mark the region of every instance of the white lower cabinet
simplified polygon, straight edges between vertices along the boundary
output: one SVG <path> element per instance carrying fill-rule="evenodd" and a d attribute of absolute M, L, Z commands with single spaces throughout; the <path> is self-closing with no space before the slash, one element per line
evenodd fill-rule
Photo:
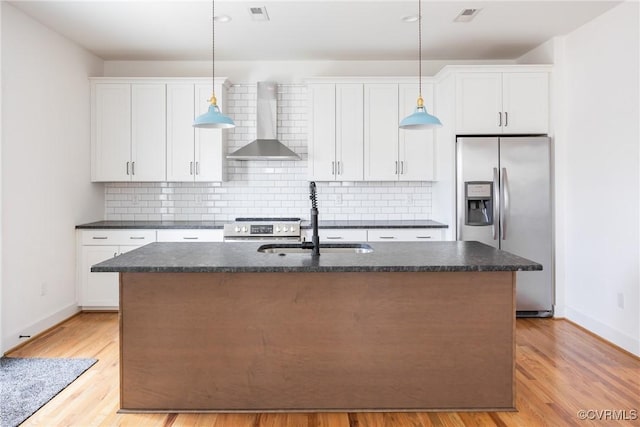
<path fill-rule="evenodd" d="M 366 229 L 348 229 L 340 228 L 334 229 L 326 228 L 321 228 L 318 233 L 320 238 L 320 241 L 326 243 L 353 242 L 363 242 L 367 240 L 367 236 Z M 301 234 L 306 241 L 311 241 L 312 233 L 312 229 L 304 229 Z"/>
<path fill-rule="evenodd" d="M 119 277 L 117 273 L 90 272 L 91 266 L 155 241 L 156 230 L 80 230 L 79 248 L 80 260 L 78 264 L 80 269 L 79 274 L 80 287 L 79 292 L 79 305 L 85 310 L 119 309 Z"/>
<path fill-rule="evenodd" d="M 164 229 L 157 231 L 157 242 L 223 242 L 223 229 Z"/>
<path fill-rule="evenodd" d="M 442 229 L 432 228 L 392 228 L 370 229 L 351 229 L 345 228 L 331 229 L 320 228 L 319 233 L 320 241 L 326 243 L 337 242 L 376 242 L 393 241 L 398 242 L 427 241 L 439 241 L 443 239 Z M 304 229 L 302 235 L 306 241 L 311 241 L 312 229 Z"/>
<path fill-rule="evenodd" d="M 388 228 L 386 229 L 369 229 L 367 232 L 367 239 L 369 242 L 390 241 L 401 242 L 424 241 L 437 241 L 442 240 L 442 233 L 441 229 L 429 228 L 406 228 L 398 229 Z"/>

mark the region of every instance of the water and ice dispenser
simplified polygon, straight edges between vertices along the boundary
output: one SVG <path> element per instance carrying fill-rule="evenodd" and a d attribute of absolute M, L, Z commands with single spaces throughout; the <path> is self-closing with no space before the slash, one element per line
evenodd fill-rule
<path fill-rule="evenodd" d="M 468 181 L 464 183 L 465 193 L 465 225 L 474 226 L 487 226 L 493 224 L 493 183 L 490 181 Z"/>

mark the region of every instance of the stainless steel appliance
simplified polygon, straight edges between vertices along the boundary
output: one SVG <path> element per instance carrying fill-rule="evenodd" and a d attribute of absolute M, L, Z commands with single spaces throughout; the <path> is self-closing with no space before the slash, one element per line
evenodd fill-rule
<path fill-rule="evenodd" d="M 233 223 L 225 224 L 223 234 L 224 241 L 231 242 L 261 241 L 292 242 L 301 242 L 300 218 L 236 218 Z"/>
<path fill-rule="evenodd" d="M 300 160 L 300 156 L 290 149 L 277 139 L 277 84 L 273 82 L 257 82 L 256 138 L 258 139 L 227 155 L 227 159 L 239 160 Z"/>
<path fill-rule="evenodd" d="M 543 265 L 543 271 L 517 273 L 516 308 L 518 316 L 548 317 L 552 315 L 554 302 L 553 283 L 550 167 L 550 139 L 545 137 L 457 137 L 457 240 L 475 240 L 535 261 Z"/>

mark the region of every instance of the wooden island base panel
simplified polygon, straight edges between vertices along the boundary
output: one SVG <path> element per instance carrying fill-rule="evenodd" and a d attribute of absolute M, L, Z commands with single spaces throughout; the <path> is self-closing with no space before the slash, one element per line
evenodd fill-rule
<path fill-rule="evenodd" d="M 515 310 L 515 271 L 490 272 L 373 272 L 177 273 L 120 272 L 121 412 L 167 411 L 265 412 L 274 411 L 337 411 L 514 410 Z"/>

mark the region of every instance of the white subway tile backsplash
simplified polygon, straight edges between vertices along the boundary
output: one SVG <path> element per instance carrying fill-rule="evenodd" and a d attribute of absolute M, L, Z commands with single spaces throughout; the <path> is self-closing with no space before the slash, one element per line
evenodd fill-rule
<path fill-rule="evenodd" d="M 105 220 L 134 220 L 179 221 L 183 220 L 228 221 L 240 216 L 290 216 L 309 219 L 310 201 L 308 195 L 307 148 L 307 86 L 300 84 L 278 85 L 278 138 L 302 157 L 300 161 L 227 161 L 227 182 L 199 183 L 107 183 L 105 187 Z M 431 218 L 431 182 L 317 182 L 319 209 L 323 220 L 410 220 Z M 256 85 L 235 85 L 230 88 L 224 109 L 235 121 L 237 126 L 227 132 L 227 152 L 231 152 L 255 140 Z"/>

